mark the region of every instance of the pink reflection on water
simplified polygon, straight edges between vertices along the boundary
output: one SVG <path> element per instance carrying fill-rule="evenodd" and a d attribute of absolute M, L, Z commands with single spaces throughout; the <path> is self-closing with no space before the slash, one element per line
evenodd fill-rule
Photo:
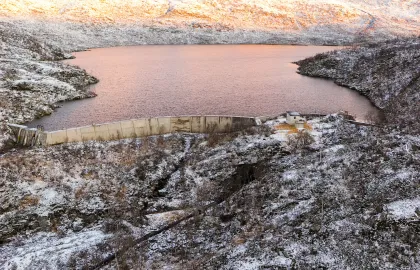
<path fill-rule="evenodd" d="M 362 118 L 372 110 L 376 110 L 368 100 L 356 92 L 336 85 L 330 81 L 302 76 L 296 73 L 297 66 L 290 63 L 319 53 L 335 49 L 334 47 L 309 46 L 233 45 L 193 45 L 189 46 L 142 46 L 107 48 L 75 53 L 76 58 L 66 62 L 82 67 L 101 81 L 92 88 L 98 94 L 96 98 L 65 103 L 54 114 L 31 123 L 32 127 L 39 124 L 50 130 L 128 119 L 155 116 L 196 115 L 230 115 L 255 116 L 279 114 L 289 110 L 294 110 L 306 113 L 332 113 L 344 110 Z"/>

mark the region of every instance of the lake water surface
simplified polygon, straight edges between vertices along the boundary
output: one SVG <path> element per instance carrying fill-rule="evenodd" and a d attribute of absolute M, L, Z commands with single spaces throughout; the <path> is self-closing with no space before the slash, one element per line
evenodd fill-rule
<path fill-rule="evenodd" d="M 30 126 L 43 125 L 47 131 L 128 119 L 156 116 L 209 115 L 261 116 L 279 114 L 289 110 L 293 110 L 305 113 L 332 113 L 344 110 L 360 118 L 375 109 L 367 99 L 356 92 L 336 85 L 330 81 L 302 76 L 296 73 L 297 66 L 291 62 L 334 49 L 333 47 L 311 46 L 232 45 L 188 45 L 184 46 L 140 46 L 107 48 L 75 53 L 76 58 L 66 63 L 81 66 L 101 81 L 90 89 L 99 95 L 94 98 L 63 103 L 61 108 L 51 115 L 32 122 Z"/>

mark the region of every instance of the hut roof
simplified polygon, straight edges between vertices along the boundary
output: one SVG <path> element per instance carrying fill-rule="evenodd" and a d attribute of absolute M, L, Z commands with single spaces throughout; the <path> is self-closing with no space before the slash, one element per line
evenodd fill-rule
<path fill-rule="evenodd" d="M 300 113 L 293 111 L 287 111 L 287 115 L 288 114 L 291 116 L 300 116 Z"/>

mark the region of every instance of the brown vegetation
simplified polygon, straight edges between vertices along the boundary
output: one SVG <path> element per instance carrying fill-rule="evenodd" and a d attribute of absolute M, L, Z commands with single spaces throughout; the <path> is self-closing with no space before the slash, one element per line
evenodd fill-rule
<path fill-rule="evenodd" d="M 20 202 L 20 208 L 24 208 L 32 206 L 35 206 L 39 204 L 39 197 L 34 196 L 30 195 L 26 195 Z"/>
<path fill-rule="evenodd" d="M 291 150 L 295 150 L 303 148 L 311 144 L 315 141 L 314 139 L 309 132 L 305 130 L 301 130 L 294 134 L 289 134 L 287 137 L 287 144 L 290 149 Z"/>

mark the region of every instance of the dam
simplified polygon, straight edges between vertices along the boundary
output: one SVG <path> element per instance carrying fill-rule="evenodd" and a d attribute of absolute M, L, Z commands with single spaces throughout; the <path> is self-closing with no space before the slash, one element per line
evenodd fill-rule
<path fill-rule="evenodd" d="M 131 138 L 137 138 L 174 133 L 225 133 L 237 131 L 259 124 L 259 119 L 250 117 L 220 116 L 181 116 L 177 117 L 161 117 L 137 119 L 73 128 L 54 131 L 46 131 L 21 125 L 9 124 L 8 126 L 15 138 L 16 144 L 24 146 L 41 146 L 54 145 L 73 142 L 80 142 L 96 140 L 99 141 L 107 141 Z"/>

